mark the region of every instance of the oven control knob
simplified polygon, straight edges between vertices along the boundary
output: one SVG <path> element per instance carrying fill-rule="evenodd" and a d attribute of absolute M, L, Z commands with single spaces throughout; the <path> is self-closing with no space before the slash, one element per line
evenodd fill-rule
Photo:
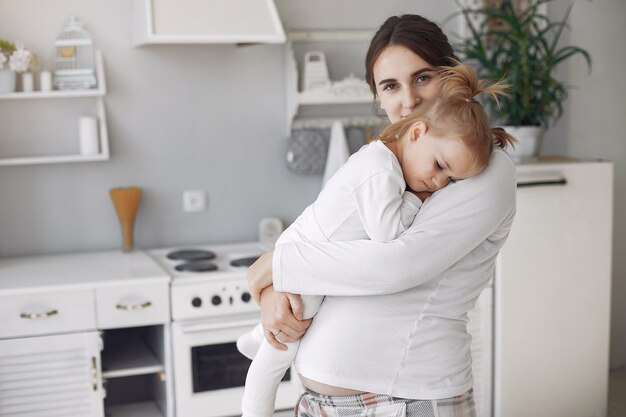
<path fill-rule="evenodd" d="M 197 308 L 201 307 L 202 303 L 202 299 L 198 297 L 194 297 L 191 302 L 192 306 Z"/>
<path fill-rule="evenodd" d="M 251 299 L 251 294 L 248 292 L 243 292 L 241 296 L 241 300 L 246 303 L 248 303 Z"/>
<path fill-rule="evenodd" d="M 211 303 L 216 306 L 221 304 L 222 302 L 222 300 L 220 296 L 218 295 L 214 295 L 211 300 Z"/>

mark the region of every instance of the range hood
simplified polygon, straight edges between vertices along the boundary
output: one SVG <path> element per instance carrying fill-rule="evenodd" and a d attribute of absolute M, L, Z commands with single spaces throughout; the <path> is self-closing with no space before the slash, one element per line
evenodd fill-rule
<path fill-rule="evenodd" d="M 233 44 L 284 43 L 287 39 L 273 0 L 132 0 L 133 31 L 133 44 L 138 45 L 161 44 Z"/>

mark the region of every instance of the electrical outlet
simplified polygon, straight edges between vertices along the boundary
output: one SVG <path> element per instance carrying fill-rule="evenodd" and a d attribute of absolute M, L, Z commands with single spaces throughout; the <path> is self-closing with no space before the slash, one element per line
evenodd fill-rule
<path fill-rule="evenodd" d="M 206 193 L 201 190 L 188 190 L 183 192 L 183 211 L 187 213 L 197 212 L 201 212 L 206 210 Z"/>

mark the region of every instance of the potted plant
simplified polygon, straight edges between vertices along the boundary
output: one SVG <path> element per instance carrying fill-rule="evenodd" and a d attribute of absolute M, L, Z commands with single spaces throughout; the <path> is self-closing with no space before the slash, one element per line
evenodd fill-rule
<path fill-rule="evenodd" d="M 572 4 L 561 21 L 554 22 L 541 11 L 550 0 L 527 0 L 524 8 L 518 0 L 500 0 L 490 2 L 492 6 L 479 8 L 459 7 L 468 29 L 468 34 L 456 48 L 461 56 L 470 63 L 475 63 L 480 77 L 492 80 L 506 79 L 510 85 L 509 96 L 500 100 L 499 109 L 490 104 L 493 115 L 499 115 L 497 122 L 505 125 L 505 129 L 520 141 L 512 155 L 516 159 L 538 155 L 543 131 L 563 114 L 563 102 L 567 99 L 568 86 L 553 77 L 556 67 L 566 60 L 576 55 L 582 55 L 591 71 L 591 58 L 588 52 L 580 47 L 559 45 L 559 41 L 571 11 Z"/>
<path fill-rule="evenodd" d="M 23 73 L 30 69 L 34 59 L 34 55 L 28 50 L 27 50 L 23 44 L 19 43 L 14 44 L 8 41 L 0 39 L 0 94 L 14 92 L 16 84 L 16 73 Z"/>

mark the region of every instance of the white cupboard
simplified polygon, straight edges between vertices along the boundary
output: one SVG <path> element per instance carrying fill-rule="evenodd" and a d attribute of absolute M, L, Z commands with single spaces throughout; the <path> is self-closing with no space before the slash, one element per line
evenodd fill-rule
<path fill-rule="evenodd" d="M 549 161 L 518 166 L 517 214 L 508 239 L 498 259 L 494 284 L 495 297 L 494 358 L 494 417 L 606 417 L 608 389 L 610 300 L 613 188 L 612 164 L 608 162 Z"/>
<path fill-rule="evenodd" d="M 103 393 L 100 372 L 100 338 L 97 332 L 80 333 L 0 340 L 0 414 L 4 417 L 52 417 L 81 416 L 100 417 L 104 416 L 102 403 Z"/>
<path fill-rule="evenodd" d="M 5 417 L 144 417 L 173 417 L 174 412 L 170 346 L 169 277 L 147 254 L 140 252 L 125 253 L 115 251 L 65 255 L 0 259 L 0 416 Z"/>

